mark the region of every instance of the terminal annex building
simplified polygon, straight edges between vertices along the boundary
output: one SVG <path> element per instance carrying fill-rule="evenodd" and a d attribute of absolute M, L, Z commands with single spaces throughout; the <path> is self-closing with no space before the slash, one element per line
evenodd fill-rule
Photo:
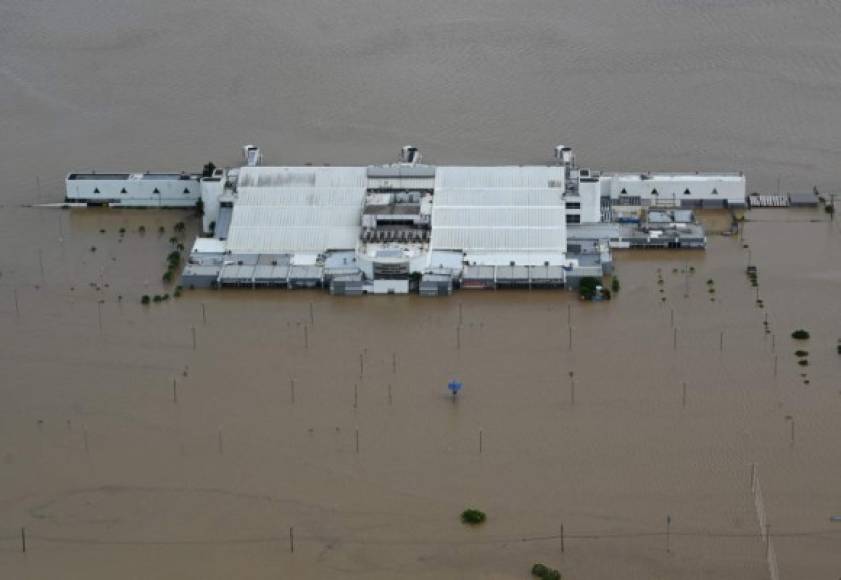
<path fill-rule="evenodd" d="M 203 202 L 205 236 L 196 239 L 181 281 L 187 287 L 231 286 L 326 287 L 336 294 L 420 292 L 425 295 L 449 295 L 455 287 L 573 287 L 579 279 L 611 271 L 610 245 L 623 242 L 614 217 L 634 208 L 742 207 L 745 203 L 745 180 L 742 174 L 604 174 L 577 167 L 571 148 L 557 146 L 553 164 L 525 166 L 436 166 L 422 164 L 416 147 L 403 147 L 400 163 L 353 167 L 262 167 L 260 150 L 246 146 L 246 166 L 217 171 L 209 177 L 161 174 L 155 179 L 128 173 L 124 184 L 113 174 L 102 180 L 94 174 L 68 175 L 68 201 L 101 200 L 112 206 L 132 206 L 132 195 L 110 191 L 109 187 L 127 191 L 132 183 L 156 182 L 156 191 L 172 191 L 174 207 Z M 145 196 L 137 205 L 169 206 L 166 196 Z M 98 194 L 81 191 L 93 184 Z M 178 183 L 168 185 L 162 176 L 169 176 Z"/>

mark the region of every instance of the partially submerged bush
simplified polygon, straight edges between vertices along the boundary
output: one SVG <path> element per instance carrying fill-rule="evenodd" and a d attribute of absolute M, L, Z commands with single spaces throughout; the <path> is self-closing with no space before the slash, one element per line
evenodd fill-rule
<path fill-rule="evenodd" d="M 808 363 L 808 359 L 802 359 L 798 360 L 798 365 L 803 366 L 808 366 L 809 362 Z"/>
<path fill-rule="evenodd" d="M 792 332 L 791 337 L 797 340 L 806 340 L 810 338 L 809 332 L 803 329 L 799 329 Z"/>
<path fill-rule="evenodd" d="M 147 305 L 149 304 L 151 300 L 149 295 L 143 295 L 141 299 L 141 303 L 145 305 Z"/>
<path fill-rule="evenodd" d="M 614 276 L 613 276 L 611 284 L 611 289 L 613 293 L 617 293 L 620 289 L 620 283 L 618 277 Z"/>
<path fill-rule="evenodd" d="M 795 356 L 802 358 L 808 356 L 808 351 L 802 350 L 798 350 L 794 352 Z"/>
<path fill-rule="evenodd" d="M 531 571 L 532 575 L 543 580 L 561 580 L 562 577 L 560 572 L 541 563 L 533 564 Z"/>
<path fill-rule="evenodd" d="M 585 299 L 590 300 L 594 298 L 596 293 L 596 289 L 599 284 L 599 280 L 594 277 L 587 276 L 580 279 L 579 292 L 580 296 Z"/>
<path fill-rule="evenodd" d="M 486 514 L 479 510 L 473 508 L 469 508 L 462 512 L 461 517 L 461 521 L 466 524 L 473 525 L 478 525 L 486 521 Z"/>

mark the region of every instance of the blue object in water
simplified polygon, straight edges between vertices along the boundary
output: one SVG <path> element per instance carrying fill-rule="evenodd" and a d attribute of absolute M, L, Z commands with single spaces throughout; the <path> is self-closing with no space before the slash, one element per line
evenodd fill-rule
<path fill-rule="evenodd" d="M 454 399 L 461 389 L 463 385 L 462 383 L 458 381 L 453 380 L 449 382 L 448 387 L 452 394 Z"/>

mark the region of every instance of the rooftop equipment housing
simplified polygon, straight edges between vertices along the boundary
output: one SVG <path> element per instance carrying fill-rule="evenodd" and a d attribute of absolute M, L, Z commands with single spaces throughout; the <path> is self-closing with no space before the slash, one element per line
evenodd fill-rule
<path fill-rule="evenodd" d="M 421 154 L 418 148 L 414 146 L 410 145 L 406 145 L 401 148 L 400 161 L 407 164 L 414 165 L 421 162 Z"/>

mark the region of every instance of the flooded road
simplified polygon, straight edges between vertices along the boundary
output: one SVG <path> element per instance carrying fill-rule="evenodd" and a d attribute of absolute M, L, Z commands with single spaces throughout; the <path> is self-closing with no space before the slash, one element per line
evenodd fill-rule
<path fill-rule="evenodd" d="M 708 251 L 618 253 L 619 296 L 611 302 L 583 304 L 567 292 L 461 292 L 448 299 L 401 297 L 334 298 L 320 291 L 185 291 L 180 298 L 142 307 L 140 295 L 168 292 L 160 281 L 175 221 L 188 221 L 188 239 L 197 220 L 185 212 L 60 210 L 6 207 L 1 228 L 19 233 L 7 246 L 18 259 L 2 269 L 0 455 L 3 459 L 0 504 L 0 576 L 17 578 L 206 577 L 523 578 L 534 561 L 547 561 L 571 577 L 688 578 L 766 578 L 768 573 L 751 493 L 750 465 L 757 462 L 783 577 L 828 577 L 838 571 L 840 531 L 828 518 L 840 510 L 838 494 L 841 397 L 837 290 L 841 277 L 840 229 L 816 210 L 756 210 L 749 212 L 743 240 L 712 236 Z M 479 529 L 465 529 L 457 515 L 469 505 L 485 510 L 489 521 Z M 748 259 L 758 267 L 760 307 L 744 271 Z M 466 385 L 454 404 L 445 387 L 455 377 Z M 788 336 L 796 328 L 808 329 L 812 338 L 798 344 Z M 797 365 L 796 349 L 808 350 L 808 366 Z M 27 553 L 20 554 L 21 527 L 26 527 Z"/>

